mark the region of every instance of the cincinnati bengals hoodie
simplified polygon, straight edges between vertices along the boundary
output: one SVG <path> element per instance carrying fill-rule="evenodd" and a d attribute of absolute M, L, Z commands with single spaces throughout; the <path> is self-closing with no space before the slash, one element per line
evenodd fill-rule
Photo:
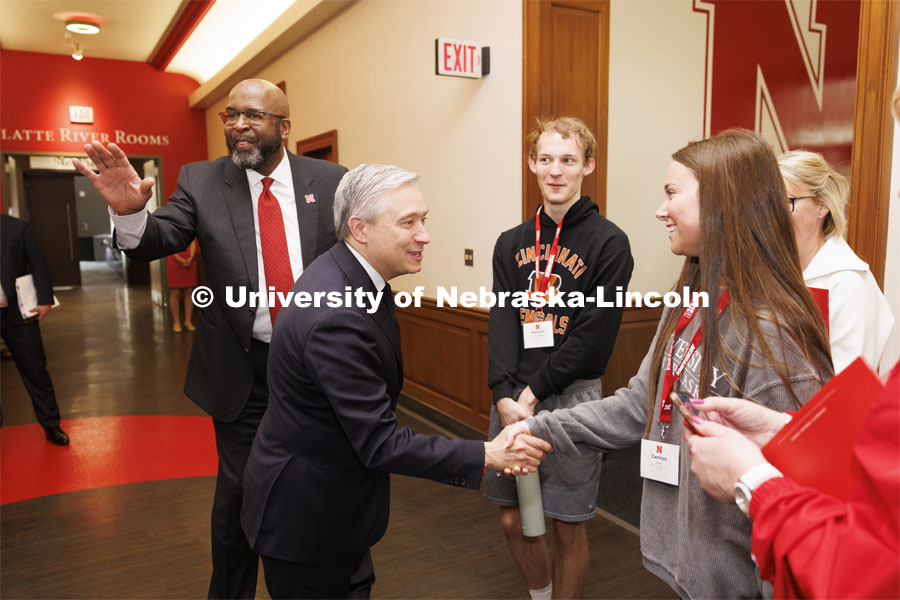
<path fill-rule="evenodd" d="M 598 207 L 584 195 L 568 211 L 563 218 L 556 261 L 550 276 L 550 284 L 567 303 L 573 292 L 581 292 L 585 298 L 584 307 L 554 306 L 520 308 L 513 306 L 509 297 L 503 307 L 495 306 L 490 310 L 488 386 L 492 389 L 494 403 L 504 397 L 512 397 L 516 385 L 529 385 L 539 401 L 562 391 L 577 379 L 596 379 L 603 374 L 614 345 L 623 312 L 621 307 L 598 307 L 597 288 L 602 286 L 604 301 L 613 303 L 617 287 L 626 290 L 632 273 L 633 261 L 627 235 L 599 212 Z M 493 259 L 493 293 L 535 291 L 535 221 L 533 217 L 524 223 L 502 233 L 496 242 Z M 524 349 L 522 323 L 552 320 L 554 347 Z M 541 222 L 540 268 L 543 275 L 558 224 L 542 210 L 540 214 Z"/>

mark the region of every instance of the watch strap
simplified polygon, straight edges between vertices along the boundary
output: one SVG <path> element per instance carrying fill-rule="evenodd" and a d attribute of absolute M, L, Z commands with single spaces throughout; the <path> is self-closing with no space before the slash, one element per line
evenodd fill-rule
<path fill-rule="evenodd" d="M 751 492 L 758 488 L 761 484 L 770 479 L 784 476 L 779 470 L 768 462 L 763 462 L 747 470 L 739 479 Z"/>

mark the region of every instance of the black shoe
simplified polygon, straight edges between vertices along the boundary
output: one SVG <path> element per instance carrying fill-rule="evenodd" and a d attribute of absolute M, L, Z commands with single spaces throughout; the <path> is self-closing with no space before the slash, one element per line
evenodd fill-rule
<path fill-rule="evenodd" d="M 69 436 L 58 426 L 54 427 L 45 428 L 46 439 L 55 445 L 64 446 L 69 444 Z"/>

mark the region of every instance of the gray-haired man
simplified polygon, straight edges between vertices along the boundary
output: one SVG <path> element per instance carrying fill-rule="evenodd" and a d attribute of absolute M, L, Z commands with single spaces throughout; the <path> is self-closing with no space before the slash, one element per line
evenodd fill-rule
<path fill-rule="evenodd" d="M 407 428 L 398 428 L 394 410 L 403 380 L 401 346 L 388 279 L 421 270 L 424 246 L 431 241 L 424 225 L 428 210 L 414 174 L 392 166 L 362 165 L 344 175 L 335 194 L 335 228 L 340 241 L 305 270 L 292 291 L 305 307 L 292 304 L 282 309 L 276 325 L 269 354 L 269 405 L 253 445 L 245 473 L 245 492 L 241 523 L 254 550 L 262 554 L 267 586 L 272 597 L 315 598 L 347 597 L 352 576 L 369 557 L 369 548 L 382 537 L 388 524 L 390 472 L 425 478 L 457 486 L 479 489 L 484 465 L 499 470 L 515 464 L 534 469 L 551 446 L 532 437 L 506 450 L 504 434 L 489 443 L 415 434 Z M 360 287 L 370 297 L 381 297 L 377 310 L 354 300 Z"/>

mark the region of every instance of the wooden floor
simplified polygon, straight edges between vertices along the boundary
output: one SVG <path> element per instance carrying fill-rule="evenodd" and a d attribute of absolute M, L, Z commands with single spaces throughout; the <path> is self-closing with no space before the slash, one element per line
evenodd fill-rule
<path fill-rule="evenodd" d="M 214 487 L 212 476 L 137 483 L 85 490 L 7 504 L 0 507 L 0 598 L 200 598 L 206 595 L 209 573 L 209 513 Z M 149 303 L 149 288 L 127 289 L 105 264 L 83 272 L 84 288 L 57 293 L 62 303 L 41 325 L 63 419 L 115 415 L 202 415 L 201 411 L 181 394 L 191 336 L 172 333 L 166 311 Z M 392 483 L 392 516 L 386 537 L 372 549 L 377 579 L 372 595 L 376 598 L 525 598 L 528 594 L 510 560 L 493 507 L 485 503 L 480 493 L 396 475 Z M 637 535 L 599 516 L 588 523 L 591 556 L 585 598 L 675 598 L 671 589 L 642 568 Z M 35 422 L 30 402 L 12 363 L 4 360 L 0 369 L 0 389 L 4 427 Z M 400 422 L 426 434 L 434 431 L 432 425 L 404 411 Z M 261 573 L 256 596 L 268 599 Z"/>

